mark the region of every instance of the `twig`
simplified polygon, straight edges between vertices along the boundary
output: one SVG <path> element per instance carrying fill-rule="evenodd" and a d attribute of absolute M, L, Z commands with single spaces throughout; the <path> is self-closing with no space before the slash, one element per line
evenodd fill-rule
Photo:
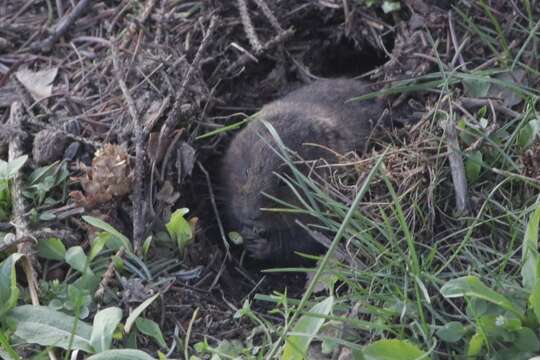
<path fill-rule="evenodd" d="M 56 0 L 55 3 L 56 3 L 57 13 L 59 17 L 63 16 L 64 12 L 64 10 L 63 1 L 59 0 Z"/>
<path fill-rule="evenodd" d="M 114 16 L 107 27 L 107 32 L 111 34 L 112 34 L 113 29 L 115 28 L 117 24 L 124 15 L 128 10 L 130 5 L 130 1 L 128 0 L 122 0 L 117 6 L 117 10 Z"/>
<path fill-rule="evenodd" d="M 23 254 L 21 261 L 23 271 L 26 277 L 29 292 L 32 304 L 36 306 L 40 304 L 39 301 L 37 275 L 35 269 L 34 264 L 38 264 L 33 254 L 32 247 L 35 239 L 29 229 L 29 223 L 25 217 L 26 207 L 23 190 L 22 176 L 20 170 L 10 183 L 13 208 L 13 218 L 12 222 L 15 227 L 15 235 L 5 236 L 2 244 L 0 244 L 0 252 L 4 247 L 17 244 L 17 252 Z M 9 123 L 15 134 L 9 143 L 9 160 L 13 160 L 24 155 L 23 148 L 23 140 L 25 132 L 20 129 L 25 119 L 23 113 L 23 106 L 18 101 L 11 104 Z M 57 358 L 53 350 L 48 350 L 48 355 L 51 360 L 56 360 Z"/>
<path fill-rule="evenodd" d="M 144 6 L 143 10 L 137 20 L 132 22 L 127 29 L 127 33 L 119 49 L 125 49 L 138 27 L 142 25 L 150 15 L 152 11 L 155 6 L 157 0 L 147 0 Z"/>
<path fill-rule="evenodd" d="M 262 10 L 263 14 L 266 16 L 270 23 L 278 33 L 282 33 L 284 31 L 277 19 L 272 12 L 266 3 L 262 0 L 254 0 L 254 1 L 258 7 Z"/>
<path fill-rule="evenodd" d="M 448 19 L 449 29 L 451 40 L 455 50 L 455 55 L 458 59 L 461 66 L 465 71 L 466 69 L 466 65 L 461 52 L 463 47 L 459 45 L 457 38 L 457 36 L 454 29 L 453 22 L 452 11 L 448 11 Z"/>
<path fill-rule="evenodd" d="M 492 106 L 496 110 L 509 116 L 513 119 L 520 118 L 521 114 L 510 109 L 505 106 L 499 101 L 491 99 L 469 98 L 465 97 L 461 97 L 459 100 L 465 107 L 469 108 L 473 107 Z"/>
<path fill-rule="evenodd" d="M 6 233 L 2 241 L 0 241 L 0 252 L 4 251 L 10 247 L 21 243 L 28 240 L 29 239 L 21 238 L 17 238 L 14 234 L 10 233 Z"/>
<path fill-rule="evenodd" d="M 102 279 L 96 292 L 94 297 L 97 299 L 102 299 L 105 291 L 105 288 L 107 288 L 112 279 L 114 275 L 114 269 L 115 269 L 113 260 L 111 261 L 102 277 Z M 123 257 L 125 248 L 120 248 L 115 255 L 115 257 L 119 258 Z"/>
<path fill-rule="evenodd" d="M 31 45 L 31 49 L 35 51 L 41 51 L 46 52 L 50 51 L 58 39 L 66 33 L 70 26 L 74 24 L 91 2 L 90 0 L 80 0 L 70 13 L 61 18 L 56 25 L 47 39 L 42 42 L 37 42 Z"/>
<path fill-rule="evenodd" d="M 184 77 L 183 81 L 179 90 L 172 108 L 160 132 L 159 144 L 163 141 L 165 134 L 171 133 L 177 125 L 178 117 L 178 112 L 180 108 L 180 103 L 188 83 L 191 79 L 196 68 L 198 68 L 203 52 L 207 45 L 212 34 L 213 34 L 217 21 L 217 17 L 212 16 L 210 20 L 210 24 L 206 33 L 202 40 L 200 45 L 192 62 Z"/>
<path fill-rule="evenodd" d="M 123 79 L 119 61 L 118 53 L 115 42 L 111 40 L 111 50 L 114 72 L 120 88 L 126 101 L 135 131 L 135 186 L 133 192 L 133 241 L 135 253 L 139 251 L 144 237 L 144 226 L 145 222 L 144 217 L 144 199 L 143 190 L 145 185 L 144 181 L 145 169 L 145 159 L 144 144 L 145 142 L 142 122 L 140 118 L 134 101 L 130 94 L 128 87 Z"/>
<path fill-rule="evenodd" d="M 210 196 L 210 199 L 215 216 L 223 243 L 226 250 L 226 257 L 230 258 L 229 244 L 227 240 L 224 228 L 221 219 L 215 199 L 210 177 L 208 173 L 201 163 L 197 162 L 199 167 L 205 176 Z"/>
<path fill-rule="evenodd" d="M 468 203 L 468 198 L 467 181 L 466 181 L 464 165 L 457 136 L 457 132 L 455 126 L 454 118 L 452 114 L 449 114 L 446 124 L 446 136 L 447 140 L 448 156 L 450 164 L 452 178 L 454 186 L 457 213 L 461 215 L 466 214 L 469 208 Z"/>
<path fill-rule="evenodd" d="M 264 44 L 262 48 L 263 53 L 271 49 L 277 45 L 282 43 L 291 37 L 294 33 L 294 29 L 289 29 L 277 35 Z M 250 55 L 245 54 L 240 57 L 224 71 L 226 74 L 230 74 L 234 72 L 238 68 L 244 65 L 250 61 Z"/>
<path fill-rule="evenodd" d="M 163 32 L 163 26 L 165 22 L 166 24 L 165 16 L 165 12 L 166 0 L 161 0 L 160 3 L 159 8 L 157 11 L 156 18 L 157 16 L 156 23 L 156 29 L 155 33 L 154 44 L 157 45 L 161 43 L 162 42 Z"/>
<path fill-rule="evenodd" d="M 240 17 L 243 27 L 245 33 L 251 46 L 257 55 L 261 53 L 263 48 L 258 38 L 249 15 L 246 2 L 245 0 L 237 0 L 237 4 L 240 15 Z"/>
<path fill-rule="evenodd" d="M 15 226 L 16 232 L 17 251 L 24 255 L 22 260 L 22 265 L 27 281 L 32 303 L 34 305 L 39 305 L 37 276 L 33 264 L 37 264 L 34 256 L 32 253 L 32 246 L 34 239 L 29 229 L 29 224 L 25 216 L 26 210 L 25 199 L 23 195 L 23 184 L 20 170 L 10 183 L 13 207 L 13 218 L 12 222 Z M 14 129 L 20 129 L 24 118 L 22 105 L 18 102 L 14 102 L 11 106 L 10 115 L 8 122 Z M 22 136 L 14 136 L 9 143 L 9 159 L 10 161 L 24 155 Z"/>
<path fill-rule="evenodd" d="M 73 134 L 60 127 L 51 124 L 45 123 L 31 116 L 31 117 L 24 119 L 27 123 L 31 124 L 43 129 L 48 129 L 52 130 L 59 131 L 66 137 L 81 143 L 92 146 L 97 149 L 103 146 L 103 144 L 97 141 L 91 140 L 87 138 Z M 27 111 L 28 113 L 28 108 Z"/>
<path fill-rule="evenodd" d="M 52 123 L 46 123 L 42 121 L 37 119 L 33 114 L 32 109 L 36 104 L 31 104 L 30 96 L 24 87 L 20 83 L 17 79 L 15 82 L 15 87 L 20 100 L 22 104 L 25 109 L 28 116 L 23 119 L 26 123 L 39 127 L 41 129 L 47 129 L 59 131 L 65 136 L 69 138 L 82 143 L 88 145 L 98 148 L 102 147 L 102 144 L 84 137 L 73 134 L 58 126 L 52 125 Z M 40 107 L 49 117 L 53 117 L 49 110 L 44 107 Z"/>
<path fill-rule="evenodd" d="M 25 4 L 21 6 L 19 10 L 8 20 L 8 23 L 12 23 L 22 14 L 31 6 L 33 5 L 34 1 L 35 0 L 28 0 Z"/>
<path fill-rule="evenodd" d="M 0 143 L 5 142 L 7 142 L 14 137 L 19 136 L 23 136 L 27 133 L 19 129 L 15 129 L 10 126 L 6 124 L 1 124 L 0 122 Z"/>
<path fill-rule="evenodd" d="M 193 325 L 198 316 L 199 308 L 197 307 L 194 311 L 191 318 L 190 322 L 189 322 L 187 331 L 186 335 L 186 339 L 184 345 L 184 357 L 185 359 L 189 359 L 189 351 L 188 353 L 189 345 L 189 341 L 192 333 Z"/>

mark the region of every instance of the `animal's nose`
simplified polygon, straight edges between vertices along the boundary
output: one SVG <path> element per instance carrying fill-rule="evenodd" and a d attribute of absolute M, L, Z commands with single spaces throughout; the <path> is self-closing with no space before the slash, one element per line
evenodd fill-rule
<path fill-rule="evenodd" d="M 253 205 L 246 203 L 240 203 L 238 209 L 243 220 L 247 223 L 253 223 L 260 219 L 261 211 L 258 209 L 253 207 Z"/>
<path fill-rule="evenodd" d="M 242 218 L 242 222 L 244 226 L 244 227 L 253 229 L 257 228 L 260 221 L 260 218 L 257 216 L 253 214 L 249 214 L 249 216 L 246 214 L 247 215 Z"/>

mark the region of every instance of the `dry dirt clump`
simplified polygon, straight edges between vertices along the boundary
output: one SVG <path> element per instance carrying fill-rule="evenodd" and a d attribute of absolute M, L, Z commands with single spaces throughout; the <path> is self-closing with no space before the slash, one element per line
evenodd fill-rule
<path fill-rule="evenodd" d="M 42 165 L 49 164 L 62 159 L 67 141 L 67 140 L 63 133 L 57 130 L 51 129 L 44 129 L 37 133 L 34 138 L 32 156 L 37 165 Z"/>

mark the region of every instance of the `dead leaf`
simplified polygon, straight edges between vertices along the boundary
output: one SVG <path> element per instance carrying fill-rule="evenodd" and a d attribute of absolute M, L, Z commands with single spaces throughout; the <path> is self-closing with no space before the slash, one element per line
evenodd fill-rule
<path fill-rule="evenodd" d="M 488 97 L 501 98 L 503 102 L 506 107 L 512 107 L 522 102 L 522 98 L 513 88 L 507 85 L 523 86 L 527 86 L 528 84 L 526 76 L 526 71 L 519 69 L 512 72 L 507 72 L 501 73 L 496 75 L 495 78 L 507 84 L 492 83 L 487 94 Z"/>
<path fill-rule="evenodd" d="M 154 127 L 166 108 L 168 108 L 170 101 L 170 96 L 168 96 L 160 103 L 156 101 L 153 101 L 148 109 L 145 113 L 143 123 L 146 125 L 144 126 L 147 131 L 151 131 Z"/>
<path fill-rule="evenodd" d="M 165 181 L 159 191 L 156 195 L 156 199 L 159 201 L 172 206 L 178 199 L 180 196 L 180 194 L 174 190 L 174 188 L 170 181 Z"/>
<path fill-rule="evenodd" d="M 176 130 L 170 135 L 166 135 L 161 137 L 161 143 L 160 140 L 160 132 L 153 132 L 149 134 L 149 139 L 147 143 L 147 153 L 152 163 L 156 163 L 161 161 L 165 155 L 166 152 L 172 141 L 176 139 L 183 134 L 184 128 Z"/>
<path fill-rule="evenodd" d="M 38 101 L 44 98 L 51 96 L 52 92 L 53 85 L 52 84 L 58 72 L 58 67 L 52 68 L 34 72 L 27 68 L 21 68 L 15 73 L 16 77 L 29 92 L 36 101 Z"/>
<path fill-rule="evenodd" d="M 182 142 L 179 147 L 179 155 L 177 165 L 179 175 L 179 179 L 182 180 L 186 178 L 187 176 L 191 176 L 194 165 L 196 152 L 188 143 Z"/>

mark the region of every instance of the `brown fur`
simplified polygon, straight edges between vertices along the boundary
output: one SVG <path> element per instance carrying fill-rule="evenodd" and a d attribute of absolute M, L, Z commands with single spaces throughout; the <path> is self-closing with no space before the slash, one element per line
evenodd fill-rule
<path fill-rule="evenodd" d="M 259 119 L 264 119 L 274 127 L 286 147 L 305 160 L 325 159 L 332 162 L 336 158 L 324 147 L 332 149 L 339 153 L 344 153 L 355 150 L 363 151 L 374 124 L 382 114 L 384 107 L 381 101 L 373 100 L 346 102 L 350 99 L 373 91 L 368 83 L 343 79 L 317 81 L 301 88 L 278 100 L 264 106 L 254 120 L 236 135 L 226 152 L 223 162 L 222 174 L 224 205 L 229 227 L 240 232 L 243 236 L 249 253 L 252 257 L 282 263 L 295 262 L 295 251 L 313 253 L 320 250 L 320 246 L 301 228 L 293 222 L 299 216 L 281 213 L 263 212 L 261 208 L 276 207 L 275 202 L 263 195 L 263 192 L 288 202 L 297 203 L 294 196 L 288 187 L 283 185 L 275 174 L 286 171 L 287 167 L 272 147 L 276 148 L 275 140 L 264 125 Z M 305 143 L 321 144 L 322 147 L 310 146 Z"/>

